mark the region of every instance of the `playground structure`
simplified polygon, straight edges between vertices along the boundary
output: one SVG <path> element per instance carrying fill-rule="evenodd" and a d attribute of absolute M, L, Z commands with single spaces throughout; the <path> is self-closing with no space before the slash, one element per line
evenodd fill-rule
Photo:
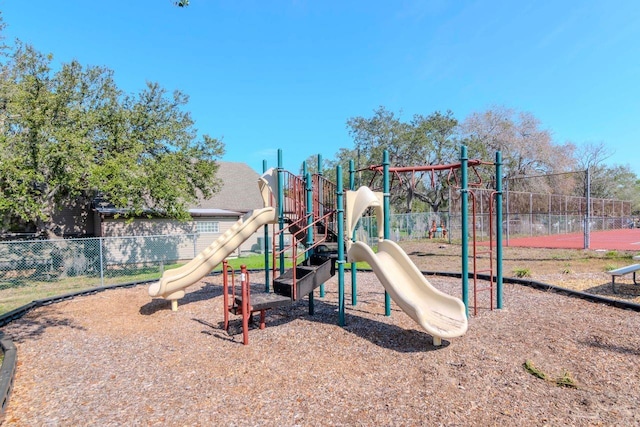
<path fill-rule="evenodd" d="M 460 213 L 460 234 L 462 250 L 462 302 L 469 308 L 468 280 L 471 276 L 473 283 L 473 300 L 474 316 L 478 312 L 478 292 L 490 292 L 490 310 L 494 309 L 494 293 L 495 295 L 495 308 L 502 309 L 502 243 L 503 229 L 501 222 L 503 209 L 502 200 L 502 179 L 495 179 L 495 189 L 487 189 L 478 168 L 485 166 L 495 166 L 495 177 L 502 177 L 502 162 L 501 153 L 497 151 L 495 163 L 468 159 L 466 147 L 462 145 L 459 163 L 448 164 L 390 167 L 386 152 L 382 165 L 370 166 L 366 169 L 376 173 L 369 184 L 373 185 L 376 175 L 383 175 L 383 192 L 388 195 L 393 182 L 389 182 L 389 177 L 399 185 L 406 181 L 405 174 L 409 174 L 412 188 L 415 184 L 414 177 L 416 173 L 429 172 L 433 186 L 436 172 L 445 173 L 451 195 L 453 191 L 459 193 L 458 202 Z M 428 231 L 429 239 L 436 237 L 446 238 L 449 232 L 441 218 L 439 226 L 434 219 Z M 480 236 L 479 230 L 476 226 L 482 219 L 486 221 L 488 242 L 480 246 L 479 241 L 484 235 Z M 489 281 L 489 286 L 482 286 L 478 283 L 482 274 Z M 467 258 L 471 261 L 473 271 L 469 274 Z M 469 169 L 476 179 L 471 183 L 469 179 Z M 484 198 L 488 211 L 482 210 Z M 470 245 L 468 239 L 470 233 L 472 238 Z M 469 245 L 472 251 L 469 257 Z M 469 228 L 469 218 L 472 224 Z"/>
<path fill-rule="evenodd" d="M 404 251 L 394 241 L 386 239 L 381 233 L 379 237 L 377 254 L 365 243 L 351 240 L 347 241 L 348 262 L 364 261 L 369 264 L 391 298 L 412 319 L 433 336 L 435 345 L 441 345 L 441 338 L 453 338 L 464 334 L 468 326 L 465 307 L 461 300 L 441 292 L 430 284 Z M 368 207 L 375 207 L 379 225 L 377 230 L 384 230 L 383 194 L 374 192 L 367 187 L 361 187 L 356 191 L 347 191 L 347 212 L 346 227 L 349 235 L 353 235 L 357 221 Z"/>
<path fill-rule="evenodd" d="M 221 263 L 223 267 L 225 317 L 224 328 L 229 329 L 229 313 L 242 316 L 243 343 L 248 345 L 248 332 L 253 313 L 260 312 L 260 329 L 264 328 L 266 311 L 273 308 L 287 306 L 308 296 L 309 312 L 313 314 L 315 289 L 320 288 L 320 297 L 324 295 L 324 282 L 338 272 L 338 295 L 339 325 L 345 325 L 344 280 L 344 262 L 352 262 L 352 305 L 356 304 L 355 262 L 367 261 L 385 289 L 385 314 L 390 315 L 391 298 L 411 318 L 433 337 L 433 345 L 440 345 L 443 338 L 449 339 L 463 335 L 468 327 L 468 272 L 466 268 L 466 238 L 463 244 L 462 300 L 441 292 L 429 283 L 404 251 L 394 242 L 389 239 L 389 169 L 388 154 L 385 150 L 383 164 L 384 192 L 373 192 L 368 186 L 353 190 L 353 164 L 350 170 L 351 190 L 346 191 L 346 211 L 343 207 L 342 170 L 340 166 L 336 167 L 337 184 L 331 183 L 320 174 L 307 174 L 305 163 L 303 177 L 296 176 L 282 169 L 281 151 L 278 155 L 278 168 L 266 170 L 260 178 L 259 184 L 264 206 L 248 213 L 208 248 L 184 266 L 165 272 L 160 280 L 149 287 L 149 296 L 170 299 L 173 310 L 177 310 L 177 301 L 184 296 L 186 288 L 200 280 Z M 274 226 L 272 258 L 272 286 L 270 287 L 269 253 L 265 250 L 265 293 L 251 293 L 250 274 L 243 265 L 240 270 L 240 292 L 236 291 L 234 272 L 224 259 L 261 226 L 265 226 L 265 241 L 268 234 L 267 225 Z M 355 229 L 359 219 L 369 208 L 375 211 L 378 224 L 378 249 L 375 253 L 370 246 L 355 239 Z M 455 167 L 462 169 L 462 185 L 466 187 L 466 150 L 463 146 L 460 164 Z M 284 261 L 287 256 L 291 258 L 293 267 L 286 270 Z M 292 236 L 292 244 L 285 246 L 285 232 Z M 491 275 L 491 307 L 493 310 L 493 275 Z M 501 304 L 500 287 L 498 297 L 498 309 Z M 478 277 L 474 261 L 474 280 Z"/>

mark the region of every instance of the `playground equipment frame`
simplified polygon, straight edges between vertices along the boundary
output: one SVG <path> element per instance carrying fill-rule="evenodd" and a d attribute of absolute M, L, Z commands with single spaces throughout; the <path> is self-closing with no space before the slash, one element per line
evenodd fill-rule
<path fill-rule="evenodd" d="M 475 217 L 475 200 L 473 189 L 481 184 L 480 176 L 475 169 L 476 166 L 489 165 L 495 166 L 495 188 L 491 195 L 495 200 L 495 244 L 490 241 L 489 248 L 490 260 L 494 259 L 491 250 L 495 246 L 496 271 L 494 276 L 492 264 L 488 271 L 491 285 L 488 289 L 492 293 L 491 302 L 491 309 L 493 309 L 493 280 L 496 285 L 496 308 L 501 309 L 503 305 L 503 276 L 502 261 L 503 257 L 502 236 L 502 157 L 500 151 L 496 152 L 495 162 L 488 162 L 475 159 L 468 159 L 466 146 L 461 146 L 460 153 L 460 162 L 452 164 L 393 167 L 389 165 L 388 151 L 384 151 L 382 165 L 370 166 L 364 169 L 382 173 L 385 218 L 384 239 L 390 238 L 389 222 L 390 212 L 390 175 L 399 176 L 398 174 L 421 171 L 430 171 L 432 182 L 434 178 L 433 171 L 449 171 L 448 179 L 453 180 L 461 195 L 461 241 L 462 300 L 468 311 L 469 303 L 469 276 L 474 280 L 474 314 L 477 313 L 477 291 L 484 290 L 488 288 L 478 289 L 477 283 L 479 274 L 487 272 L 483 270 L 478 270 L 477 265 L 478 246 L 474 227 L 472 227 L 472 248 L 473 272 L 469 273 L 469 194 L 472 198 L 472 213 Z M 355 175 L 356 171 L 353 167 L 353 162 L 350 162 L 350 187 L 354 190 Z M 470 166 L 479 182 L 470 184 L 468 176 Z M 385 314 L 390 315 L 388 294 L 385 299 Z M 455 169 L 460 169 L 460 181 L 454 174 Z M 352 283 L 355 283 L 355 277 L 352 277 Z"/>

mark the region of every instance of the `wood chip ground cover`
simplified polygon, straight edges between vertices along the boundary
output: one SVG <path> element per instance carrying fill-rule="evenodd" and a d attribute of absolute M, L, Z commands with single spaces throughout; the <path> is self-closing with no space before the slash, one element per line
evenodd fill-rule
<path fill-rule="evenodd" d="M 383 288 L 372 273 L 358 273 L 358 306 L 349 306 L 351 285 L 347 274 L 347 326 L 337 326 L 337 279 L 327 282 L 325 298 L 315 300 L 316 314 L 309 316 L 305 302 L 268 313 L 266 330 L 251 329 L 249 346 L 241 346 L 241 335 L 229 335 L 221 329 L 223 314 L 220 278 L 210 276 L 189 289 L 177 312 L 171 312 L 167 301 L 149 299 L 146 286 L 112 290 L 39 308 L 1 330 L 18 346 L 19 367 L 4 424 L 20 426 L 47 425 L 181 425 L 256 425 L 265 426 L 370 425 L 640 425 L 640 313 L 514 285 L 505 285 L 503 310 L 490 311 L 484 296 L 466 335 L 434 348 L 431 338 L 393 304 L 391 317 L 385 317 Z M 569 372 L 577 387 L 561 387 L 533 376 L 523 366 L 527 360 L 554 380 Z M 460 279 L 428 277 L 435 286 L 452 295 L 461 296 Z M 421 269 L 444 270 L 420 265 L 423 260 L 440 258 L 439 267 L 445 266 L 445 256 L 412 254 Z M 590 274 L 607 281 L 604 271 L 575 273 Z M 240 331 L 237 318 L 233 318 L 232 329 Z"/>

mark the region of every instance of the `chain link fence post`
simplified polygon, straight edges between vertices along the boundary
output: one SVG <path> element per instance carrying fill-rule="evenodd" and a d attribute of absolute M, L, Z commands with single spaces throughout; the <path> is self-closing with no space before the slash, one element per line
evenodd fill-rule
<path fill-rule="evenodd" d="M 103 245 L 103 240 L 101 236 L 99 239 L 99 253 L 100 261 L 99 259 L 100 267 L 100 280 L 101 286 L 104 286 L 104 266 Z"/>

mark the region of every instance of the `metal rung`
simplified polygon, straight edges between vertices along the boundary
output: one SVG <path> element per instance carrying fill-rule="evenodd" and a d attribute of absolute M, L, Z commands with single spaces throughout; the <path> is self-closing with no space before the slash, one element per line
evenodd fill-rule
<path fill-rule="evenodd" d="M 474 272 L 476 275 L 480 273 L 493 273 L 491 269 L 485 269 L 483 270 L 477 270 Z M 491 277 L 494 275 L 490 274 Z"/>
<path fill-rule="evenodd" d="M 479 255 L 487 254 L 492 256 L 493 252 L 489 250 L 490 251 L 482 251 L 476 252 L 476 256 Z"/>

